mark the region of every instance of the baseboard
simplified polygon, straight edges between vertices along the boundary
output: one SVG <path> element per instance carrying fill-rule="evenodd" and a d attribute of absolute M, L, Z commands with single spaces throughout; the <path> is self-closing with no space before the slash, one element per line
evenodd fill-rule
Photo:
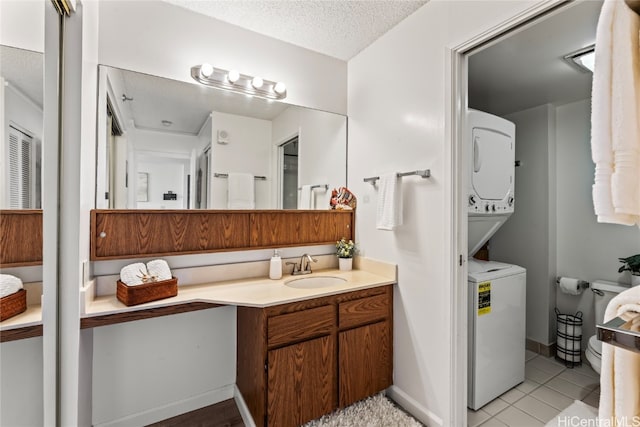
<path fill-rule="evenodd" d="M 526 341 L 526 349 L 531 351 L 542 355 L 546 357 L 550 357 L 555 356 L 556 352 L 556 344 L 554 343 L 547 345 L 538 342 L 527 338 Z"/>
<path fill-rule="evenodd" d="M 394 385 L 393 385 L 386 390 L 386 396 L 388 397 L 397 403 L 414 417 L 426 425 L 431 426 L 443 426 L 443 420 L 432 412 L 418 403 L 401 389 Z"/>
<path fill-rule="evenodd" d="M 208 392 L 179 401 L 131 415 L 118 419 L 99 424 L 94 424 L 94 427 L 130 427 L 146 425 L 167 419 L 211 405 L 234 397 L 235 384 L 230 384 Z"/>
<path fill-rule="evenodd" d="M 235 401 L 244 423 L 246 427 L 257 427 L 250 412 L 244 400 L 240 391 L 236 385 L 234 385 L 234 397 Z"/>

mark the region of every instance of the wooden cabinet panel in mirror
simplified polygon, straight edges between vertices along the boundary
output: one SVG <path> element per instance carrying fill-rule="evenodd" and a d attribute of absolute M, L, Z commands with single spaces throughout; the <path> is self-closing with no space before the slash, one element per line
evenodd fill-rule
<path fill-rule="evenodd" d="M 313 210 L 281 211 L 274 210 L 91 210 L 91 260 L 98 260 L 205 253 L 227 251 L 249 250 L 287 246 L 298 246 L 331 244 L 343 237 L 351 240 L 354 235 L 354 211 Z"/>
<path fill-rule="evenodd" d="M 42 264 L 42 210 L 0 210 L 0 267 L 4 268 L 11 267 L 38 265 Z"/>
<path fill-rule="evenodd" d="M 343 115 L 301 107 L 203 86 L 101 65 L 99 69 L 99 80 L 96 197 L 96 209 L 328 209 L 331 189 L 346 185 L 347 117 Z"/>

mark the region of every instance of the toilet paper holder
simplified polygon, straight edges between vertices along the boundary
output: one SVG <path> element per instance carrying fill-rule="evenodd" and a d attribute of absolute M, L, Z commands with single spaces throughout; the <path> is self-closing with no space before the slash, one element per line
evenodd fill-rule
<path fill-rule="evenodd" d="M 578 285 L 580 289 L 586 289 L 590 287 L 590 282 L 578 279 Z M 562 278 L 560 276 L 556 278 L 556 284 L 559 285 Z"/>

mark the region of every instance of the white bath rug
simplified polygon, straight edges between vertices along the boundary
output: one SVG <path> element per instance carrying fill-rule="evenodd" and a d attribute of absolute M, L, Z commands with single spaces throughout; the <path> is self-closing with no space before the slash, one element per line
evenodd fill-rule
<path fill-rule="evenodd" d="M 581 401 L 577 400 L 547 423 L 545 427 L 574 426 L 572 425 L 578 426 L 597 425 L 596 419 L 598 418 L 598 410 L 592 406 L 588 405 Z"/>
<path fill-rule="evenodd" d="M 423 425 L 394 404 L 382 394 L 378 394 L 369 398 L 305 424 L 303 427 L 423 427 Z"/>

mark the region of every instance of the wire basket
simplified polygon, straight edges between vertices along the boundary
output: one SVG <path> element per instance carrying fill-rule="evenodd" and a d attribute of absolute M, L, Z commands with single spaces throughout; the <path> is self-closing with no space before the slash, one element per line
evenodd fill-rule
<path fill-rule="evenodd" d="M 556 359 L 565 364 L 566 366 L 571 368 L 575 366 L 581 365 L 581 350 L 583 314 L 580 310 L 574 314 L 562 314 L 557 308 L 555 309 L 557 324 Z"/>

